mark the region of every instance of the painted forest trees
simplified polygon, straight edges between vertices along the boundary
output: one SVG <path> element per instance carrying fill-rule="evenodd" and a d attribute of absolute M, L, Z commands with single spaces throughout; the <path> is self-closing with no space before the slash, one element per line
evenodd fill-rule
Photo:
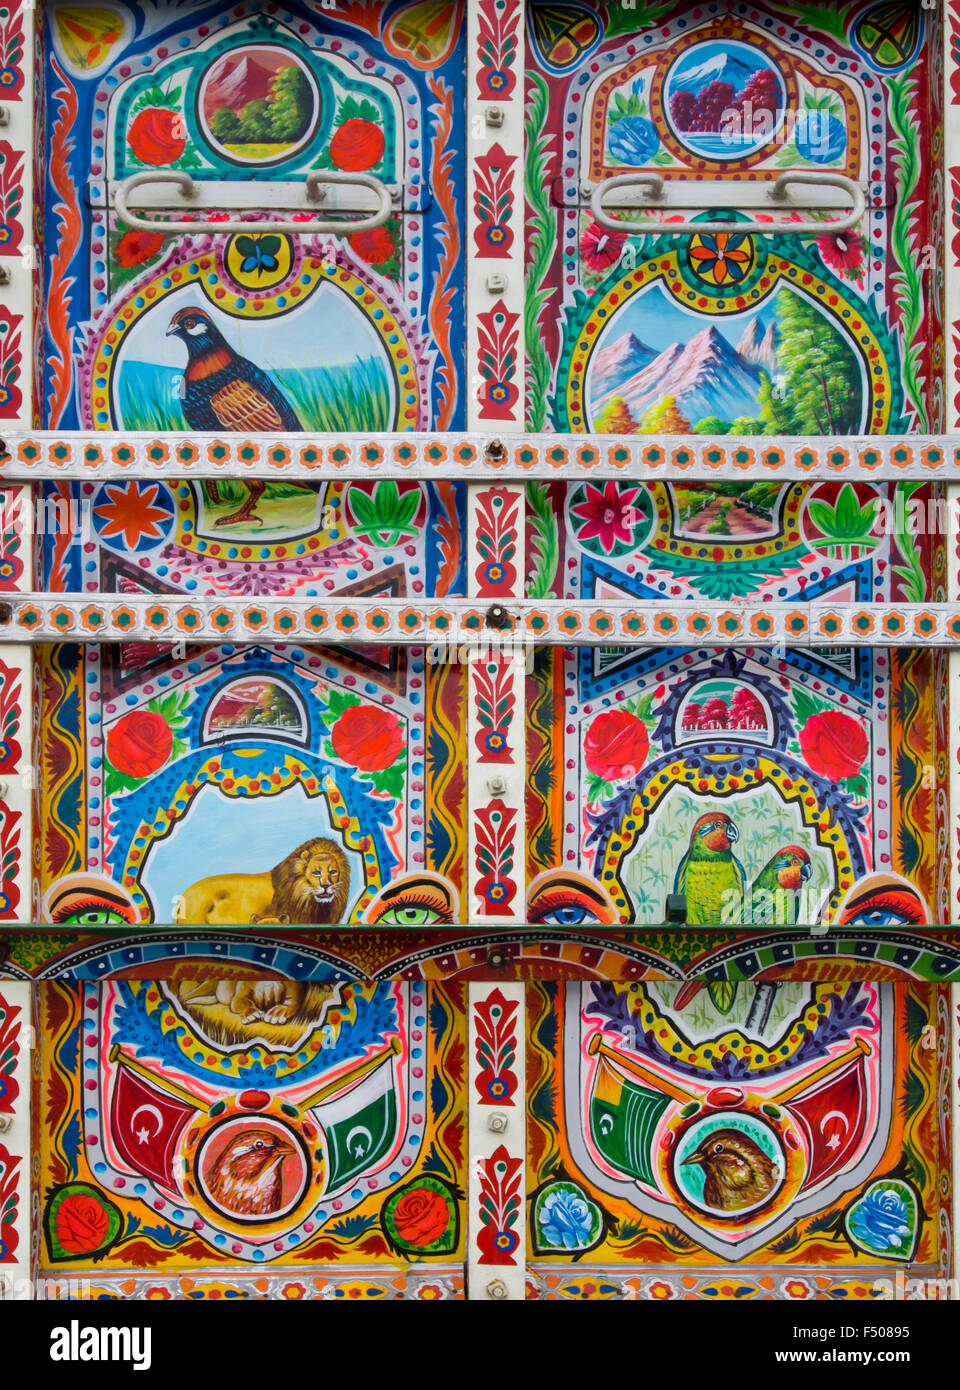
<path fill-rule="evenodd" d="M 667 395 L 659 400 L 644 413 L 637 428 L 639 433 L 656 435 L 689 433 L 691 429 L 690 423 L 678 409 L 675 396 Z"/>
<path fill-rule="evenodd" d="M 633 417 L 628 405 L 622 396 L 616 395 L 611 397 L 603 409 L 595 419 L 594 426 L 597 432 L 607 434 L 631 434 L 637 432 L 637 424 Z"/>
<path fill-rule="evenodd" d="M 832 435 L 855 433 L 860 426 L 862 408 L 860 374 L 852 351 L 819 311 L 802 296 L 784 288 L 776 297 L 775 312 L 778 335 L 777 360 L 778 376 L 776 401 L 771 392 L 763 409 L 770 412 L 769 433 Z"/>
<path fill-rule="evenodd" d="M 307 77 L 299 66 L 292 64 L 277 71 L 271 83 L 269 96 L 252 99 L 238 113 L 226 105 L 218 109 L 210 119 L 210 129 L 217 140 L 226 145 L 266 143 L 291 144 L 303 134 L 311 117 L 312 97 Z"/>

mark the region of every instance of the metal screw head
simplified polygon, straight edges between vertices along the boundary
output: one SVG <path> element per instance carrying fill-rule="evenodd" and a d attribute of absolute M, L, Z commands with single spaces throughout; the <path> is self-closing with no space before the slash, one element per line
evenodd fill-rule
<path fill-rule="evenodd" d="M 503 1280 L 497 1279 L 487 1283 L 486 1288 L 487 1296 L 492 1299 L 502 1300 L 507 1298 L 509 1292 L 507 1287 Z"/>
<path fill-rule="evenodd" d="M 507 962 L 507 956 L 504 950 L 500 948 L 494 947 L 488 951 L 487 958 L 487 963 L 489 967 L 497 969 L 502 968 Z"/>
<path fill-rule="evenodd" d="M 512 626 L 512 621 L 506 608 L 502 605 L 494 604 L 489 607 L 485 616 L 486 626 L 497 630 L 504 630 Z"/>
<path fill-rule="evenodd" d="M 498 128 L 503 126 L 505 117 L 505 112 L 503 106 L 493 104 L 485 106 L 484 114 L 486 126 Z"/>
<path fill-rule="evenodd" d="M 502 441 L 498 438 L 494 438 L 487 443 L 485 451 L 488 462 L 498 463 L 506 457 L 506 450 Z"/>
<path fill-rule="evenodd" d="M 0 1114 L 0 1133 L 4 1133 L 8 1131 L 12 1125 L 13 1119 L 12 1115 L 4 1114 Z"/>
<path fill-rule="evenodd" d="M 491 294 L 500 294 L 504 293 L 507 287 L 507 278 L 505 274 L 497 272 L 488 275 L 486 278 L 486 287 Z"/>
<path fill-rule="evenodd" d="M 7 602 L 0 602 L 0 624 L 7 624 L 12 620 L 13 614 L 13 609 L 11 604 Z"/>
<path fill-rule="evenodd" d="M 507 1117 L 501 1113 L 497 1112 L 492 1114 L 488 1118 L 488 1129 L 494 1133 L 501 1134 L 506 1131 L 508 1122 Z"/>
<path fill-rule="evenodd" d="M 501 776 L 496 776 L 490 778 L 487 784 L 488 793 L 492 796 L 502 796 L 507 791 L 507 783 L 505 778 Z"/>

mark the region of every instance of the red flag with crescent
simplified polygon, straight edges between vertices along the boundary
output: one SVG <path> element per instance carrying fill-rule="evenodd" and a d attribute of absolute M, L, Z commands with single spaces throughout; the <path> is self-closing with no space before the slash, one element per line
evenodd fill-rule
<path fill-rule="evenodd" d="M 149 1084 L 122 1065 L 118 1069 L 112 1098 L 111 1117 L 112 1138 L 117 1151 L 132 1169 L 171 1188 L 175 1187 L 173 1163 L 178 1141 L 183 1130 L 196 1113 L 196 1108 Z"/>
<path fill-rule="evenodd" d="M 803 1187 L 809 1188 L 844 1167 L 861 1145 L 867 1121 L 867 1095 L 864 1051 L 857 1048 L 845 1064 L 818 1080 L 814 1079 L 810 1088 L 781 1101 L 800 1125 L 808 1142 L 809 1164 Z"/>

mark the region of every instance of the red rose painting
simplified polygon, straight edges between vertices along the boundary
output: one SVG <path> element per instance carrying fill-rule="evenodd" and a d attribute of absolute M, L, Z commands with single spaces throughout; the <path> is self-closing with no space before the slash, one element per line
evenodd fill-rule
<path fill-rule="evenodd" d="M 168 166 L 182 155 L 186 145 L 185 125 L 182 116 L 176 111 L 167 107 L 147 107 L 135 117 L 128 130 L 127 141 L 134 154 L 143 163 L 155 166 Z"/>
<path fill-rule="evenodd" d="M 364 772 L 378 772 L 390 767 L 396 760 L 405 745 L 398 717 L 386 710 L 358 705 L 349 707 L 341 713 L 331 731 L 331 741 L 338 758 Z"/>
<path fill-rule="evenodd" d="M 108 759 L 118 771 L 132 778 L 146 778 L 164 766 L 172 752 L 173 732 L 161 715 L 148 711 L 132 711 L 120 719 L 108 732 L 106 742 Z"/>
<path fill-rule="evenodd" d="M 88 1254 L 97 1250 L 108 1241 L 110 1233 L 110 1214 L 95 1197 L 84 1192 L 67 1192 L 58 1203 L 54 1223 L 56 1237 L 64 1251 L 76 1255 Z"/>
<path fill-rule="evenodd" d="M 163 245 L 165 238 L 163 234 L 132 230 L 123 234 L 116 243 L 114 250 L 114 259 L 120 267 L 129 268 L 144 263 L 156 255 Z"/>
<path fill-rule="evenodd" d="M 394 239 L 386 228 L 381 226 L 370 230 L 351 234 L 349 240 L 351 247 L 368 264 L 375 266 L 384 264 L 392 259 L 397 251 Z"/>
<path fill-rule="evenodd" d="M 422 1248 L 430 1245 L 441 1237 L 446 1230 L 449 1222 L 449 1212 L 447 1202 L 439 1192 L 427 1187 L 414 1187 L 403 1194 L 392 1210 L 391 1220 L 396 1233 L 405 1245 Z"/>
<path fill-rule="evenodd" d="M 363 171 L 375 166 L 382 158 L 385 145 L 383 132 L 371 120 L 355 117 L 345 121 L 336 131 L 330 144 L 330 158 L 337 168 L 346 171 Z"/>
<path fill-rule="evenodd" d="M 854 776 L 860 771 L 868 755 L 869 745 L 866 732 L 858 720 L 840 711 L 826 711 L 811 716 L 800 731 L 799 742 L 806 762 L 814 772 L 833 781 L 841 781 Z"/>
<path fill-rule="evenodd" d="M 615 709 L 603 713 L 594 719 L 587 732 L 584 745 L 585 762 L 590 772 L 609 783 L 635 775 L 645 761 L 649 751 L 649 738 L 644 720 L 626 710 Z"/>

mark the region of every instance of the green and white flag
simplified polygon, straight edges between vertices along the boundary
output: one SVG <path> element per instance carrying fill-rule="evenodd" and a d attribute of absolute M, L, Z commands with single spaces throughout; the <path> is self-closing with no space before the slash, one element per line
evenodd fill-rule
<path fill-rule="evenodd" d="M 671 1102 L 671 1097 L 638 1084 L 612 1065 L 605 1054 L 601 1053 L 595 1075 L 589 1108 L 590 1132 L 597 1149 L 611 1167 L 649 1185 L 654 1185 L 653 1138 L 660 1120 Z"/>
<path fill-rule="evenodd" d="M 396 1136 L 398 1114 L 391 1051 L 382 1063 L 346 1092 L 332 1101 L 314 1108 L 313 1112 L 322 1128 L 326 1146 L 327 1168 L 325 1192 L 337 1191 L 376 1165 L 393 1146 Z"/>

